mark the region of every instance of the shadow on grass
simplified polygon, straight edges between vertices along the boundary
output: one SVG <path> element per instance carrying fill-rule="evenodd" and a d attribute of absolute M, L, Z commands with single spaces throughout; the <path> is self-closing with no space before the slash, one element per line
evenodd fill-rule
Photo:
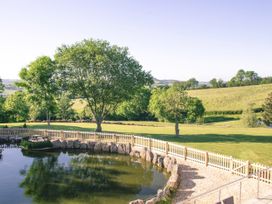
<path fill-rule="evenodd" d="M 204 123 L 208 123 L 223 122 L 232 121 L 239 120 L 239 119 L 238 117 L 234 117 L 220 116 L 206 116 L 204 119 Z"/>

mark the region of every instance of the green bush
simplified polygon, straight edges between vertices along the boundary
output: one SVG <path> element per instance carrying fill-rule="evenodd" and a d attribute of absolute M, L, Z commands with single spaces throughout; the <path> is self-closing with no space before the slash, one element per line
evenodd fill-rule
<path fill-rule="evenodd" d="M 22 140 L 20 144 L 20 146 L 21 146 L 25 149 L 29 149 L 27 150 L 33 149 L 44 148 L 51 147 L 53 146 L 51 142 L 49 141 L 37 142 L 33 142 L 25 140 Z"/>
<path fill-rule="evenodd" d="M 258 119 L 255 112 L 254 111 L 251 105 L 247 108 L 247 109 L 243 111 L 242 117 L 242 121 L 245 127 L 257 127 L 258 125 Z"/>

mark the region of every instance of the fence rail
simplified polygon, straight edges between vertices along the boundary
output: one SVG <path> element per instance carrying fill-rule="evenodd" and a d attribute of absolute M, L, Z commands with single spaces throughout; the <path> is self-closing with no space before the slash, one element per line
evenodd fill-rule
<path fill-rule="evenodd" d="M 180 158 L 186 160 L 188 160 L 203 164 L 207 166 L 211 166 L 222 169 L 231 173 L 243 176 L 251 177 L 255 179 L 259 179 L 264 182 L 268 183 L 272 183 L 272 168 L 261 164 L 255 163 L 250 163 L 249 161 L 245 161 L 233 158 L 230 156 L 199 150 L 172 143 L 165 141 L 145 137 L 126 134 L 104 133 L 71 131 L 53 130 L 36 129 L 18 128 L 0 128 L 0 137 L 6 136 L 13 137 L 22 137 L 38 135 L 53 138 L 72 140 L 74 139 L 89 140 L 105 142 L 128 143 L 140 147 L 145 147 L 151 150 L 159 152 Z M 255 176 L 257 172 L 261 172 L 259 176 Z"/>

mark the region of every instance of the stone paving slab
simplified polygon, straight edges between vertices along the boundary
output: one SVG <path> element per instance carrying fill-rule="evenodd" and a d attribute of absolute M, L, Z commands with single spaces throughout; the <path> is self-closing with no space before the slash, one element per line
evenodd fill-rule
<path fill-rule="evenodd" d="M 189 161 L 179 160 L 182 166 L 182 179 L 181 184 L 179 188 L 173 201 L 173 203 L 195 203 L 193 202 L 184 202 L 188 199 L 196 196 L 200 194 L 216 188 L 236 180 L 243 177 L 234 175 L 227 171 L 212 167 L 207 167 L 204 165 Z M 246 178 L 241 181 L 241 189 L 242 194 L 241 199 L 241 203 L 244 203 L 252 201 L 251 203 L 256 201 L 257 191 L 257 180 L 253 179 Z M 233 195 L 235 203 L 240 203 L 240 181 L 234 184 L 227 187 L 222 190 L 220 195 L 221 199 L 227 198 Z M 267 184 L 260 181 L 260 197 L 267 199 L 257 200 L 261 203 L 267 203 L 272 204 L 272 199 L 268 197 L 272 194 L 272 184 Z M 219 198 L 219 194 L 218 191 L 202 197 L 194 202 L 198 204 L 201 203 L 205 204 L 218 202 Z"/>

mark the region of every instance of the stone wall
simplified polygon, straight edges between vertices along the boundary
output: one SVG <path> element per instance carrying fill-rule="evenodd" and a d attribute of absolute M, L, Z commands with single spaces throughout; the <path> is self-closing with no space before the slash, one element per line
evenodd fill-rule
<path fill-rule="evenodd" d="M 177 189 L 180 183 L 181 177 L 180 171 L 181 166 L 179 165 L 174 157 L 169 157 L 168 155 L 158 154 L 149 150 L 146 148 L 132 147 L 132 144 L 122 144 L 110 142 L 110 143 L 95 142 L 91 141 L 71 140 L 62 140 L 56 139 L 58 140 L 51 140 L 54 148 L 59 149 L 76 149 L 89 150 L 97 153 L 101 152 L 112 153 L 127 154 L 133 157 L 137 157 L 152 163 L 157 166 L 161 168 L 165 168 L 167 172 L 171 174 L 167 182 L 167 183 L 163 189 L 158 189 L 156 196 L 145 201 L 140 199 L 135 200 L 130 202 L 130 204 L 154 204 L 160 201 L 164 200 L 169 199 L 172 195 Z"/>

